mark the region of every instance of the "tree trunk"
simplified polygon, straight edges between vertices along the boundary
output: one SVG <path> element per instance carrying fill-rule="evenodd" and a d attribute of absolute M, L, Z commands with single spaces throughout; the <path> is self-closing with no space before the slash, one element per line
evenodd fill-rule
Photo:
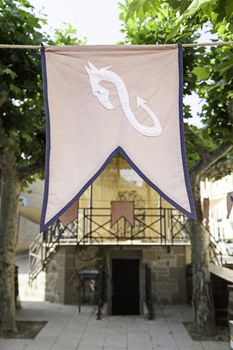
<path fill-rule="evenodd" d="M 9 147 L 2 155 L 1 182 L 1 190 L 0 197 L 1 201 L 0 210 L 0 282 L 1 280 L 0 289 L 0 326 L 3 332 L 6 331 L 16 331 L 15 310 L 15 285 L 14 281 L 15 271 L 15 252 L 17 227 L 19 188 L 20 188 L 17 175 L 16 164 L 15 150 L 13 147 Z"/>
<path fill-rule="evenodd" d="M 190 234 L 192 249 L 192 260 L 193 282 L 193 307 L 194 325 L 195 331 L 200 335 L 209 335 L 214 332 L 215 324 L 214 308 L 211 284 L 210 282 L 209 261 L 208 249 L 209 243 L 209 235 L 202 224 L 202 217 L 200 193 L 200 180 L 197 176 L 192 179 L 193 187 L 193 191 L 197 214 L 197 221 L 190 220 Z"/>

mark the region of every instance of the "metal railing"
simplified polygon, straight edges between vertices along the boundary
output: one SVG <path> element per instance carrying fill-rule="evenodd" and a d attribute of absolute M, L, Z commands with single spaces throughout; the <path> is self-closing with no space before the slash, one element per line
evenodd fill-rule
<path fill-rule="evenodd" d="M 43 240 L 43 236 L 40 232 L 36 237 L 34 241 L 29 245 L 29 284 L 30 286 L 32 282 L 42 270 L 43 268 L 44 255 Z"/>
<path fill-rule="evenodd" d="M 177 244 L 179 245 L 190 244 L 189 236 L 186 229 L 187 219 L 185 216 L 175 209 L 161 208 L 134 208 L 134 227 L 123 218 L 119 219 L 112 227 L 111 222 L 111 208 L 94 208 L 90 209 L 84 208 L 79 210 L 78 221 L 77 241 L 81 244 L 126 245 L 153 245 L 173 245 Z"/>
<path fill-rule="evenodd" d="M 215 238 L 208 230 L 209 236 L 209 262 L 214 264 L 217 265 L 222 266 L 223 264 L 223 253 L 219 245 L 219 241 L 215 239 Z"/>
<path fill-rule="evenodd" d="M 111 208 L 79 208 L 77 219 L 65 227 L 59 220 L 53 224 L 44 232 L 36 237 L 35 241 L 30 245 L 29 252 L 29 282 L 31 283 L 36 277 L 40 271 L 44 269 L 47 263 L 56 252 L 59 246 L 64 245 L 190 245 L 190 240 L 186 227 L 188 218 L 175 209 L 163 208 L 134 208 L 134 226 L 131 226 L 123 217 L 111 226 Z"/>
<path fill-rule="evenodd" d="M 45 267 L 52 256 L 56 253 L 57 249 L 60 245 L 72 245 L 77 244 L 77 223 L 76 221 L 67 226 L 63 226 L 58 219 L 54 224 L 50 225 L 48 229 L 42 233 L 39 233 L 29 247 L 29 285 Z"/>

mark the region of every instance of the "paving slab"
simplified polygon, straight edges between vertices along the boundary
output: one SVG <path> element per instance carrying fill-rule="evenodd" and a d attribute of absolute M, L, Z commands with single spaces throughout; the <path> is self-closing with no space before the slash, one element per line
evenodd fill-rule
<path fill-rule="evenodd" d="M 38 295 L 43 295 L 43 291 L 38 290 L 35 296 L 32 290 L 27 293 L 27 287 L 23 284 L 23 290 L 19 291 L 22 298 L 22 309 L 17 311 L 17 320 L 34 321 L 47 321 L 47 323 L 34 339 L 0 339 L 0 350 L 113 350 L 230 350 L 229 342 L 209 341 L 193 341 L 182 323 L 192 321 L 192 308 L 188 305 L 155 305 L 155 319 L 150 321 L 144 316 L 104 316 L 102 320 L 96 320 L 96 308 L 93 306 L 83 306 L 81 314 L 78 311 L 78 306 L 72 305 L 62 305 L 39 300 Z M 23 278 L 19 277 L 19 286 L 27 280 L 24 269 Z"/>
<path fill-rule="evenodd" d="M 150 321 L 144 316 L 106 316 L 101 320 L 96 320 L 94 307 L 86 306 L 82 308 L 82 314 L 78 314 L 78 306 L 67 306 L 56 304 L 50 304 L 46 302 L 22 302 L 22 309 L 17 312 L 17 319 L 24 320 L 30 320 L 31 315 L 33 320 L 43 320 L 48 322 L 34 339 L 0 339 L 0 349 L 3 350 L 69 350 L 115 350 L 113 349 L 122 350 L 225 350 L 229 349 L 229 342 L 203 341 L 201 342 L 193 341 L 183 325 L 183 321 L 186 321 L 180 313 L 181 308 L 177 307 L 168 308 L 156 306 L 159 311 L 155 320 Z M 192 311 L 190 307 L 186 305 L 181 307 L 185 315 L 189 315 Z"/>

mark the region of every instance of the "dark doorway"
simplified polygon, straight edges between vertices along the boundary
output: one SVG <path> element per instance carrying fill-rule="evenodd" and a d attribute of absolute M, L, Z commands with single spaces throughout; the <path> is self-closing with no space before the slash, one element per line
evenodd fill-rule
<path fill-rule="evenodd" d="M 140 315 L 139 296 L 139 259 L 112 259 L 112 286 L 113 290 L 112 301 L 112 315 Z"/>

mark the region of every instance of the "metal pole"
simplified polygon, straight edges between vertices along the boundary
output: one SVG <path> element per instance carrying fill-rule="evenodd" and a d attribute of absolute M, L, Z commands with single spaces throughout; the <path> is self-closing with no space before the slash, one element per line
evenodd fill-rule
<path fill-rule="evenodd" d="M 103 285 L 104 281 L 103 270 L 103 265 L 101 264 L 99 269 L 98 284 L 98 303 L 97 316 L 97 320 L 101 320 L 101 311 L 103 304 L 103 296 L 104 290 Z"/>
<path fill-rule="evenodd" d="M 146 297 L 146 301 L 148 309 L 148 318 L 149 320 L 153 320 L 155 316 L 154 314 L 154 310 L 152 294 L 152 290 L 151 275 L 151 268 L 146 263 Z"/>
<path fill-rule="evenodd" d="M 159 213 L 160 217 L 160 243 L 162 243 L 163 239 L 163 225 L 162 210 L 162 199 L 160 195 L 158 193 L 159 199 L 159 211 L 160 215 Z"/>
<path fill-rule="evenodd" d="M 93 183 L 91 183 L 90 188 L 90 201 L 89 205 L 90 211 L 89 210 L 90 220 L 90 242 L 91 244 L 92 234 L 92 222 L 93 206 Z"/>

